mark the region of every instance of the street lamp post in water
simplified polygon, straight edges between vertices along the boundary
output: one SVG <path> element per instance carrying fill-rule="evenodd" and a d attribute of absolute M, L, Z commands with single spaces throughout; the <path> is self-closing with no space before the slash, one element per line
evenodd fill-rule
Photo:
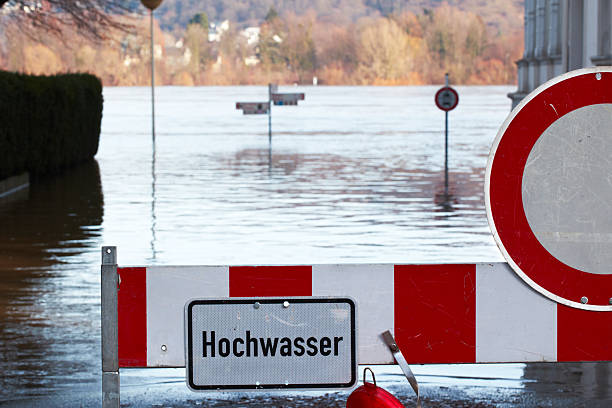
<path fill-rule="evenodd" d="M 156 239 L 156 218 L 155 214 L 156 196 L 156 178 L 155 165 L 156 161 L 155 124 L 155 95 L 154 90 L 155 84 L 155 80 L 154 29 L 154 22 L 153 13 L 156 8 L 161 4 L 162 0 L 141 0 L 141 3 L 150 10 L 151 64 L 151 80 L 152 124 L 152 150 L 151 173 L 152 177 L 151 202 L 151 244 L 152 258 L 156 259 L 156 251 L 155 247 Z"/>
<path fill-rule="evenodd" d="M 155 150 L 155 109 L 154 104 L 155 96 L 154 98 L 155 76 L 155 66 L 154 59 L 155 61 L 154 50 L 154 22 L 153 13 L 156 8 L 161 4 L 162 0 L 141 0 L 141 3 L 150 10 L 150 18 L 151 58 L 151 90 L 152 112 L 152 134 L 153 150 Z"/>

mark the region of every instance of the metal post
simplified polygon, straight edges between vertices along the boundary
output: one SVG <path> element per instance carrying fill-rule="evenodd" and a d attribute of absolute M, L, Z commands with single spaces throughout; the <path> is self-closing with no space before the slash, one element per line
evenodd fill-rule
<path fill-rule="evenodd" d="M 156 153 L 154 148 L 152 153 L 151 172 L 152 179 L 151 200 L 151 243 L 150 243 L 152 254 L 152 259 L 155 260 L 156 258 L 156 250 L 155 246 L 156 242 Z"/>
<path fill-rule="evenodd" d="M 444 169 L 445 173 L 445 195 L 448 196 L 448 111 L 445 111 L 445 165 Z M 445 75 L 445 86 L 448 87 L 449 85 L 449 76 L 447 72 Z"/>
<path fill-rule="evenodd" d="M 155 67 L 154 44 L 154 25 L 153 10 L 150 10 L 150 14 L 151 50 L 151 96 L 152 118 L 152 145 L 153 151 L 155 154 Z"/>
<path fill-rule="evenodd" d="M 445 171 L 445 195 L 448 195 L 448 111 L 445 111 Z"/>
<path fill-rule="evenodd" d="M 561 20 L 562 24 L 561 31 L 561 54 L 562 58 L 561 60 L 562 72 L 569 72 L 569 23 L 570 19 L 569 12 L 569 1 L 561 1 Z"/>
<path fill-rule="evenodd" d="M 268 119 L 268 123 L 269 133 L 268 131 L 269 137 L 269 147 L 271 150 L 272 133 L 271 126 L 271 122 L 272 102 L 272 85 L 270 82 L 268 86 L 269 96 L 269 100 Z"/>
<path fill-rule="evenodd" d="M 102 247 L 101 282 L 101 315 L 102 359 L 102 408 L 120 408 L 120 384 L 118 354 L 118 281 L 116 247 L 112 246 Z"/>
<path fill-rule="evenodd" d="M 269 175 L 271 174 L 272 162 L 272 150 L 271 145 L 269 145 L 268 152 L 268 171 Z"/>
<path fill-rule="evenodd" d="M 152 253 L 152 258 L 156 259 L 155 243 L 156 239 L 155 234 L 155 225 L 156 221 L 155 216 L 155 198 L 156 176 L 155 172 L 156 152 L 155 127 L 155 61 L 154 38 L 154 10 L 151 8 L 150 13 L 151 50 L 151 96 L 152 118 L 152 201 L 151 205 L 152 223 L 151 227 L 152 235 L 151 245 Z"/>

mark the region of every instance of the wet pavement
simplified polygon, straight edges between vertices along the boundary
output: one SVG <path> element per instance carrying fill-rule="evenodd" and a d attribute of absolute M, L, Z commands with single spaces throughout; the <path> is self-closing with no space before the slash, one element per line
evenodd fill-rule
<path fill-rule="evenodd" d="M 610 385 L 599 381 L 590 382 L 593 372 L 609 370 L 609 364 L 591 363 L 582 365 L 576 364 L 530 364 L 526 367 L 522 364 L 492 364 L 485 367 L 474 365 L 413 366 L 413 370 L 420 384 L 423 408 L 548 407 L 554 408 L 587 407 L 602 408 L 610 406 Z M 142 370 L 122 370 L 122 407 L 197 407 L 201 406 L 218 408 L 241 407 L 279 408 L 284 407 L 345 407 L 349 392 L 319 392 L 315 391 L 293 392 L 237 393 L 194 393 L 188 390 L 180 376 L 185 370 L 169 369 L 152 369 L 145 374 Z M 84 387 L 78 387 L 69 392 L 54 393 L 38 398 L 20 398 L 4 401 L 0 406 L 25 407 L 99 406 L 99 395 Z M 397 367 L 374 366 L 377 384 L 393 394 L 407 407 L 414 407 L 416 399 L 407 382 Z M 535 378 L 528 378 L 522 375 L 523 369 L 533 374 Z M 499 374 L 507 374 L 508 378 L 500 378 Z M 475 370 L 479 377 L 470 375 Z"/>

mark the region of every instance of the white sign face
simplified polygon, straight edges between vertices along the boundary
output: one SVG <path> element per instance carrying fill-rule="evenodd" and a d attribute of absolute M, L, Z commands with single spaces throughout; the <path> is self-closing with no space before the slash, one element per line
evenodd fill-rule
<path fill-rule="evenodd" d="M 187 384 L 193 390 L 231 390 L 320 388 L 349 388 L 354 386 L 357 380 L 356 341 L 356 308 L 353 300 L 346 298 L 243 298 L 189 301 L 185 309 Z"/>
<path fill-rule="evenodd" d="M 522 189 L 523 204 L 528 223 L 536 237 L 546 250 L 560 261 L 576 269 L 589 273 L 604 275 L 611 273 L 612 257 L 612 221 L 609 204 L 612 200 L 609 168 L 606 159 L 612 157 L 612 144 L 610 140 L 612 125 L 612 104 L 593 104 L 574 110 L 561 117 L 544 131 L 529 153 L 523 174 Z"/>

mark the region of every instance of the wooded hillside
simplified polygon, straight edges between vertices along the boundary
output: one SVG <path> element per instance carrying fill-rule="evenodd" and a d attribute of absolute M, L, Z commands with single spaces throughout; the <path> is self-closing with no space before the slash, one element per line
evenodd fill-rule
<path fill-rule="evenodd" d="M 408 12 L 421 15 L 426 10 L 432 10 L 446 3 L 460 10 L 477 13 L 483 20 L 487 26 L 501 33 L 505 33 L 522 29 L 524 4 L 524 0 L 361 0 L 202 0 L 165 0 L 157 11 L 162 28 L 170 31 L 185 28 L 195 12 L 205 12 L 211 21 L 231 20 L 242 27 L 257 25 L 264 19 L 271 6 L 281 14 L 289 12 L 299 15 L 314 12 L 321 21 L 338 25 L 353 23 L 364 17 L 377 17 Z"/>
<path fill-rule="evenodd" d="M 448 71 L 454 84 L 507 84 L 516 82 L 516 62 L 521 56 L 523 46 L 522 1 L 451 0 L 443 2 L 435 0 L 280 0 L 276 1 L 252 0 L 166 0 L 156 12 L 156 79 L 159 84 L 184 85 L 217 85 L 283 83 L 312 83 L 315 76 L 320 84 L 385 85 L 440 83 Z M 62 39 L 39 30 L 35 37 L 23 35 L 23 27 L 13 24 L 0 25 L 0 69 L 38 74 L 51 74 L 59 72 L 90 72 L 100 77 L 105 85 L 146 85 L 150 80 L 150 58 L 148 16 L 143 13 L 121 17 L 121 22 L 133 26 L 133 30 L 111 32 L 107 41 L 94 42 L 68 26 Z"/>

